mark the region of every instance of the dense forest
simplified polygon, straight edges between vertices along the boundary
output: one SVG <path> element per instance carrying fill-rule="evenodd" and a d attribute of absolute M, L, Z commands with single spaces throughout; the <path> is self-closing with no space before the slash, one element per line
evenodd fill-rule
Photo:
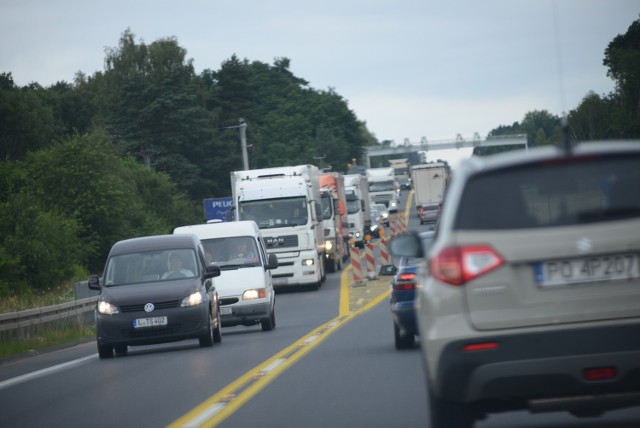
<path fill-rule="evenodd" d="M 100 272 L 110 246 L 119 239 L 151 234 L 170 233 L 175 226 L 204 221 L 202 199 L 229 195 L 229 172 L 243 168 L 238 121 L 245 120 L 250 168 L 311 163 L 345 172 L 351 160 L 360 158 L 363 146 L 389 143 L 379 142 L 348 106 L 348 102 L 333 90 L 315 90 L 302 78 L 292 75 L 289 58 L 278 58 L 271 64 L 230 57 L 216 70 L 205 70 L 199 75 L 174 37 L 146 44 L 138 41 L 129 29 L 122 34 L 117 47 L 107 50 L 104 70 L 89 76 L 79 72 L 72 83 L 61 81 L 45 89 L 35 82 L 24 87 L 15 86 L 11 72 L 0 73 L 0 296 L 48 289 L 85 277 L 90 272 Z M 579 106 L 568 114 L 570 134 L 574 140 L 640 138 L 640 19 L 610 43 L 604 54 L 604 63 L 617 87 L 607 96 L 588 92 Z M 542 110 L 527 113 L 521 122 L 495 128 L 489 135 L 527 133 L 530 146 L 557 143 L 561 137 L 560 118 Z M 505 148 L 480 149 L 476 154 L 485 155 Z"/>

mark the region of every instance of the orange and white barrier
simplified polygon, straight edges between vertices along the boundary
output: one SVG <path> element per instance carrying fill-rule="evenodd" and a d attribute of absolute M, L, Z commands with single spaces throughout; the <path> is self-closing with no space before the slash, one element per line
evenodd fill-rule
<path fill-rule="evenodd" d="M 358 247 L 352 247 L 351 250 L 351 262 L 352 268 L 353 286 L 365 285 L 365 280 L 363 275 L 362 264 L 362 260 L 360 250 Z"/>
<path fill-rule="evenodd" d="M 380 239 L 379 249 L 380 257 L 382 265 L 386 265 L 391 264 L 390 261 L 388 250 L 388 238 L 384 237 Z"/>
<path fill-rule="evenodd" d="M 374 245 L 370 243 L 365 246 L 366 266 L 368 279 L 377 279 L 377 273 L 375 260 Z"/>

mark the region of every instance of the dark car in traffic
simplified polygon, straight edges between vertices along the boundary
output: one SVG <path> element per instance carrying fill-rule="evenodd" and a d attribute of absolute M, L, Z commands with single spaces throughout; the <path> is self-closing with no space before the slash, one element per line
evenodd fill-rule
<path fill-rule="evenodd" d="M 396 273 L 393 277 L 391 282 L 390 305 L 391 313 L 393 320 L 395 348 L 399 350 L 412 348 L 415 344 L 415 339 L 418 334 L 414 305 L 415 295 L 417 289 L 421 286 L 420 282 L 425 273 L 426 266 L 423 258 L 406 256 L 400 258 L 396 267 Z M 423 254 L 427 254 L 430 247 L 434 239 L 435 232 L 430 231 L 420 233 L 419 236 Z"/>
<path fill-rule="evenodd" d="M 100 291 L 96 309 L 96 333 L 99 358 L 112 357 L 114 352 L 119 355 L 126 354 L 129 346 L 156 344 L 187 339 L 198 339 L 201 347 L 207 347 L 221 341 L 221 328 L 218 295 L 211 279 L 221 274 L 218 266 L 206 264 L 202 245 L 195 235 L 159 235 L 122 240 L 114 244 L 108 256 L 102 280 L 96 275 L 90 275 L 88 283 L 89 288 Z"/>

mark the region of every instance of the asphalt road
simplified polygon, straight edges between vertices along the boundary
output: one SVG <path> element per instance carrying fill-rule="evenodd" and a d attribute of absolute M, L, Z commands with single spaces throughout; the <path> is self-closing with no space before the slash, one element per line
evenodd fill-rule
<path fill-rule="evenodd" d="M 428 427 L 424 380 L 418 347 L 400 352 L 394 349 L 392 323 L 386 295 L 388 279 L 382 278 L 356 290 L 348 285 L 349 269 L 329 275 L 321 290 L 277 293 L 277 327 L 271 332 L 262 332 L 259 326 L 224 328 L 222 343 L 210 348 L 199 348 L 197 340 L 132 348 L 127 356 L 98 360 L 94 341 L 0 364 L 0 427 L 114 427 L 209 426 L 232 427 Z M 478 428 L 515 427 L 557 428 L 564 427 L 640 427 L 640 407 L 605 414 L 602 418 L 579 420 L 563 413 L 531 415 L 523 411 L 494 416 L 478 424 Z M 420 228 L 411 210 L 409 228 Z M 340 305 L 340 300 L 356 295 L 349 305 Z"/>

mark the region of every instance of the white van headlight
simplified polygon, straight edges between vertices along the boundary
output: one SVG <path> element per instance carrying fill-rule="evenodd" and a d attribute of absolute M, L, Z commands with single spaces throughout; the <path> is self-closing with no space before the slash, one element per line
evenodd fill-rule
<path fill-rule="evenodd" d="M 98 309 L 99 314 L 111 315 L 120 313 L 120 312 L 117 306 L 113 305 L 106 301 L 102 300 L 98 302 L 97 310 Z"/>

